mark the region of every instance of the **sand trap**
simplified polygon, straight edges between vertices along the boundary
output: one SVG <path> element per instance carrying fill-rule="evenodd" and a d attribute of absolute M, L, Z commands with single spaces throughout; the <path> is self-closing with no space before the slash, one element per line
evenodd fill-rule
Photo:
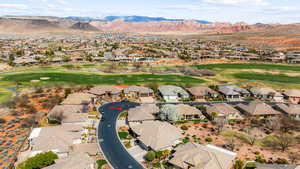
<path fill-rule="evenodd" d="M 51 78 L 47 77 L 41 77 L 40 80 L 49 80 Z"/>
<path fill-rule="evenodd" d="M 29 82 L 36 83 L 40 82 L 40 80 L 32 80 Z"/>

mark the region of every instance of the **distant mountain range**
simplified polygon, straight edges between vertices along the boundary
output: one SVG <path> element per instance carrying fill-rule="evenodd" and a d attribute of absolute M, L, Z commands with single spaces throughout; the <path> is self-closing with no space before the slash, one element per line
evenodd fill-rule
<path fill-rule="evenodd" d="M 72 16 L 68 16 L 70 17 L 66 17 L 66 19 L 70 19 L 78 21 L 102 21 L 111 22 L 117 20 L 122 20 L 125 22 L 148 22 L 155 21 L 159 22 L 163 21 L 178 22 L 185 21 L 185 19 L 170 19 L 162 17 L 157 17 L 139 16 L 107 16 L 103 18 L 86 17 Z M 192 20 L 194 21 L 201 24 L 212 24 L 212 22 L 203 20 Z"/>
<path fill-rule="evenodd" d="M 95 32 L 99 31 L 106 32 L 120 32 L 143 33 L 182 33 L 205 34 L 219 34 L 239 32 L 253 30 L 264 29 L 265 25 L 261 24 L 253 25 L 249 25 L 243 22 L 234 24 L 230 23 L 215 22 L 213 23 L 208 21 L 200 20 L 169 19 L 161 17 L 135 16 L 109 16 L 102 18 L 69 16 L 71 17 L 36 16 L 4 16 L 0 18 L 0 33 L 16 32 L 25 33 L 42 32 L 87 31 L 91 31 Z"/>
<path fill-rule="evenodd" d="M 103 19 L 106 21 L 110 21 L 109 22 L 120 19 L 126 22 L 146 22 L 155 21 L 159 22 L 164 21 L 169 21 L 180 22 L 186 20 L 184 19 L 169 19 L 162 17 L 156 17 L 140 16 L 107 16 Z M 207 21 L 203 20 L 192 20 L 194 21 L 201 24 L 211 24 L 212 22 Z"/>

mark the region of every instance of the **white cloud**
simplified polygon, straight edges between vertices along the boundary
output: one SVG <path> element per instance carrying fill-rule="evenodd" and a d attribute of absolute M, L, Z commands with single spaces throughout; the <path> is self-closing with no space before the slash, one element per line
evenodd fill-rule
<path fill-rule="evenodd" d="M 47 2 L 49 0 L 31 0 L 29 1 L 36 2 Z"/>
<path fill-rule="evenodd" d="M 205 2 L 212 3 L 221 4 L 236 5 L 257 5 L 261 6 L 268 5 L 268 3 L 263 0 L 204 0 Z"/>
<path fill-rule="evenodd" d="M 0 4 L 0 9 L 1 7 L 8 8 L 12 8 L 23 9 L 27 9 L 27 5 L 23 4 Z"/>
<path fill-rule="evenodd" d="M 57 0 L 57 2 L 64 5 L 68 4 L 69 3 L 65 0 Z"/>
<path fill-rule="evenodd" d="M 207 6 L 199 5 L 195 5 L 189 4 L 191 5 L 170 5 L 162 7 L 158 7 L 164 9 L 177 9 L 192 10 L 217 10 L 218 8 L 214 6 Z"/>

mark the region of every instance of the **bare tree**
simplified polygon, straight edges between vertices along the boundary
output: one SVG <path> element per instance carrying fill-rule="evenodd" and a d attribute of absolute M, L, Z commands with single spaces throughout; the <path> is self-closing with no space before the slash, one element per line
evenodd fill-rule
<path fill-rule="evenodd" d="M 232 151 L 234 151 L 236 147 L 236 142 L 235 144 L 236 141 L 234 137 L 231 137 L 227 139 L 227 142 L 226 147 Z"/>
<path fill-rule="evenodd" d="M 247 134 L 246 140 L 250 145 L 254 145 L 258 138 L 259 139 L 260 137 L 260 133 L 261 133 L 258 128 L 245 127 L 247 128 L 245 128 L 246 136 Z"/>
<path fill-rule="evenodd" d="M 276 117 L 268 117 L 266 120 L 266 124 L 267 128 L 271 129 L 273 131 L 279 130 L 281 127 L 280 118 Z"/>
<path fill-rule="evenodd" d="M 284 132 L 288 132 L 292 130 L 296 130 L 300 128 L 300 122 L 296 120 L 292 117 L 288 116 L 285 116 L 281 118 L 280 121 L 280 126 L 282 131 Z"/>
<path fill-rule="evenodd" d="M 224 118 L 218 118 L 216 119 L 215 120 L 216 124 L 215 125 L 216 128 L 215 128 L 218 134 L 222 132 L 223 131 L 226 124 L 227 124 L 227 120 Z"/>
<path fill-rule="evenodd" d="M 296 164 L 299 159 L 300 161 L 300 153 L 292 152 L 288 154 L 290 160 L 292 164 Z"/>
<path fill-rule="evenodd" d="M 293 136 L 283 133 L 279 134 L 281 135 L 274 136 L 274 138 L 265 142 L 266 145 L 270 147 L 273 147 L 275 149 L 279 149 L 283 152 L 287 150 L 287 149 L 293 145 L 294 145 L 295 139 L 294 140 Z"/>
<path fill-rule="evenodd" d="M 62 121 L 65 117 L 64 116 L 64 112 L 61 110 L 57 110 L 59 111 L 52 112 L 49 116 L 49 117 L 51 120 L 55 120 L 59 122 L 63 122 Z"/>

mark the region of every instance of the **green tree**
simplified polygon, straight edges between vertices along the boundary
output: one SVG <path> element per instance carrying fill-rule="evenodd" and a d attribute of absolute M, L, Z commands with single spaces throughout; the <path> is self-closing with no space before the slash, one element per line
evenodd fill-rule
<path fill-rule="evenodd" d="M 87 54 L 89 55 L 86 55 L 85 60 L 91 62 L 93 61 L 93 58 L 91 54 Z"/>
<path fill-rule="evenodd" d="M 58 159 L 58 156 L 54 153 L 50 151 L 50 152 L 41 153 L 36 155 L 33 157 L 29 158 L 24 162 L 18 165 L 17 168 L 18 169 L 40 169 L 51 165 L 54 164 L 56 159 Z"/>
<path fill-rule="evenodd" d="M 154 160 L 156 156 L 156 153 L 153 151 L 149 151 L 146 155 L 145 157 L 147 161 L 151 161 L 150 162 Z"/>
<path fill-rule="evenodd" d="M 64 62 L 68 62 L 71 61 L 70 57 L 64 56 L 63 59 Z"/>
<path fill-rule="evenodd" d="M 219 114 L 216 112 L 212 112 L 210 115 L 212 119 L 213 120 L 217 118 Z"/>
<path fill-rule="evenodd" d="M 1 118 L 0 119 L 0 124 L 3 123 L 7 122 L 6 121 L 5 119 Z"/>
<path fill-rule="evenodd" d="M 104 57 L 104 52 L 100 51 L 99 50 L 98 57 Z"/>

